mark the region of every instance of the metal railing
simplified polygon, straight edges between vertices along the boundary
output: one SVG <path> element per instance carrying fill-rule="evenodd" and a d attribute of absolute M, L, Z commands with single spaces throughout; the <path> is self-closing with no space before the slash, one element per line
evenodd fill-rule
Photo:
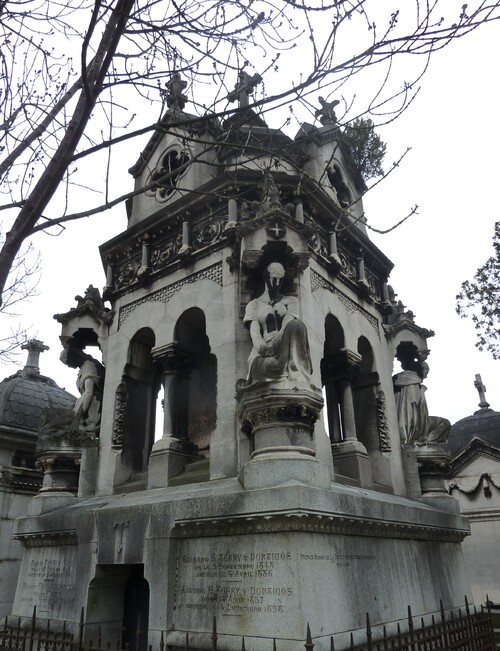
<path fill-rule="evenodd" d="M 376 628 L 378 636 L 375 638 L 369 615 L 366 615 L 365 640 L 355 644 L 353 632 L 350 636 L 350 643 L 342 649 L 346 651 L 495 651 L 495 646 L 491 612 L 488 604 L 478 611 L 475 606 L 471 608 L 465 598 L 465 608 L 450 612 L 447 617 L 441 601 L 439 617 L 432 615 L 427 623 L 422 618 L 414 619 L 409 606 L 407 624 L 403 631 L 398 622 L 396 634 L 389 635 L 384 626 L 380 637 L 380 627 Z M 35 607 L 29 626 L 22 626 L 20 618 L 6 617 L 0 632 L 0 651 L 109 651 L 113 649 L 124 649 L 128 651 L 144 651 L 145 647 L 142 631 L 138 625 L 133 644 L 123 642 L 119 635 L 114 643 L 103 643 L 101 629 L 97 628 L 97 639 L 88 641 L 85 634 L 84 612 L 82 608 L 77 636 L 69 632 L 65 621 L 60 631 L 51 631 L 51 620 L 38 620 Z M 210 642 L 211 651 L 218 651 L 220 636 L 217 627 L 217 621 L 214 616 Z M 286 651 L 289 641 L 269 639 L 269 651 Z M 306 638 L 303 645 L 307 651 L 313 651 L 316 645 L 308 623 Z M 173 648 L 165 644 L 166 633 L 162 632 L 154 651 L 167 651 Z M 190 633 L 186 632 L 184 645 L 174 647 L 183 651 L 191 651 Z M 242 635 L 241 642 L 235 651 L 245 651 L 245 639 Z M 330 636 L 329 651 L 335 651 L 334 639 Z M 148 645 L 147 650 L 153 651 L 153 645 Z"/>

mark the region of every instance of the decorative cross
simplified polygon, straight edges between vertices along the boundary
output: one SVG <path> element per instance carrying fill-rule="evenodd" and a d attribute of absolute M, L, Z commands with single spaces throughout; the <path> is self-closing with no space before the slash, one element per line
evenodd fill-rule
<path fill-rule="evenodd" d="M 172 108 L 174 111 L 177 110 L 182 111 L 184 108 L 188 98 L 182 92 L 187 86 L 187 82 L 181 78 L 180 73 L 174 72 L 171 78 L 165 85 L 167 89 L 166 98 L 168 108 Z"/>
<path fill-rule="evenodd" d="M 485 394 L 486 390 L 485 386 L 482 382 L 481 375 L 476 373 L 475 378 L 474 385 L 477 390 L 479 394 L 480 401 L 479 406 L 481 409 L 485 409 L 489 408 L 490 404 L 486 400 Z"/>
<path fill-rule="evenodd" d="M 238 75 L 238 81 L 233 91 L 232 91 L 226 96 L 229 102 L 239 101 L 240 108 L 248 106 L 249 102 L 249 96 L 253 94 L 257 85 L 262 82 L 262 77 L 257 73 L 251 76 L 243 70 L 241 70 Z"/>
<path fill-rule="evenodd" d="M 276 221 L 274 223 L 269 225 L 266 230 L 268 234 L 273 236 L 276 239 L 280 239 L 285 236 L 286 230 L 285 228 L 280 222 Z"/>

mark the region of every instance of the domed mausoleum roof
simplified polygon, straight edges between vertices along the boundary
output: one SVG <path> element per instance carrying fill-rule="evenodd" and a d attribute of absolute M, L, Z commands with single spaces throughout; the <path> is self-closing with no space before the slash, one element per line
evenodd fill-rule
<path fill-rule="evenodd" d="M 493 443 L 500 447 L 500 412 L 492 410 L 485 397 L 485 393 L 486 389 L 482 383 L 480 375 L 476 375 L 475 384 L 480 396 L 479 409 L 473 414 L 458 421 L 452 426 L 449 437 L 448 444 L 451 452 L 455 454 L 471 441 L 474 437 L 489 443 Z"/>
<path fill-rule="evenodd" d="M 37 433 L 42 412 L 45 408 L 58 408 L 69 409 L 74 406 L 76 399 L 73 395 L 61 388 L 50 378 L 40 374 L 39 365 L 39 354 L 49 348 L 35 338 L 21 348 L 28 350 L 28 358 L 25 367 L 13 375 L 0 382 L 0 432 L 13 431 L 17 432 L 21 431 Z"/>

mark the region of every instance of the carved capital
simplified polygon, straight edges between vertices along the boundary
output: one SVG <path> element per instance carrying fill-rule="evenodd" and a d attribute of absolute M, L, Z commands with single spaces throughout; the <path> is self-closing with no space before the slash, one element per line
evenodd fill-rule
<path fill-rule="evenodd" d="M 190 350 L 182 346 L 176 342 L 152 349 L 152 355 L 153 361 L 158 362 L 162 367 L 166 374 L 182 375 L 189 374 L 197 362 L 195 354 Z"/>
<path fill-rule="evenodd" d="M 322 364 L 322 372 L 327 381 L 332 381 L 344 379 L 352 379 L 359 369 L 362 358 L 360 355 L 346 348 L 343 348 L 336 352 L 325 357 Z"/>

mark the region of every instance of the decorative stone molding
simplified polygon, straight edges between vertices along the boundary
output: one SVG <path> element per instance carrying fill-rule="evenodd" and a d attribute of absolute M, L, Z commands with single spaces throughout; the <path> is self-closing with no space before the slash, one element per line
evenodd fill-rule
<path fill-rule="evenodd" d="M 13 538 L 22 542 L 25 547 L 46 547 L 53 546 L 74 545 L 78 545 L 78 537 L 75 530 L 67 530 L 65 531 L 52 531 L 44 533 L 34 532 L 36 533 L 14 533 Z"/>
<path fill-rule="evenodd" d="M 361 314 L 370 324 L 376 332 L 380 340 L 379 323 L 378 319 L 354 301 L 347 296 L 337 288 L 329 281 L 324 278 L 314 270 L 311 270 L 311 290 L 313 293 L 319 289 L 323 288 L 329 291 L 336 296 L 348 311 L 352 313 L 357 312 Z"/>
<path fill-rule="evenodd" d="M 149 302 L 161 302 L 165 303 L 186 285 L 191 284 L 199 280 L 205 279 L 212 280 L 222 287 L 223 279 L 223 271 L 222 262 L 218 262 L 200 271 L 190 275 L 142 298 L 135 300 L 128 304 L 121 307 L 119 313 L 118 327 L 120 328 L 127 317 L 138 307 Z"/>
<path fill-rule="evenodd" d="M 31 493 L 33 494 L 38 492 L 42 483 L 41 475 L 39 471 L 29 468 L 21 468 L 0 466 L 0 486 L 16 491 Z"/>
<path fill-rule="evenodd" d="M 488 498 L 492 496 L 491 486 L 500 491 L 500 482 L 494 480 L 490 474 L 485 472 L 475 479 L 475 483 L 470 487 L 466 488 L 464 484 L 470 484 L 471 477 L 468 482 L 460 482 L 460 480 L 456 482 L 451 482 L 448 487 L 449 494 L 451 495 L 455 489 L 468 496 L 472 496 L 481 488 L 482 488 L 484 496 Z"/>
<path fill-rule="evenodd" d="M 468 529 L 451 529 L 443 527 L 422 526 L 417 523 L 402 523 L 389 520 L 380 520 L 304 510 L 285 511 L 256 516 L 243 516 L 231 518 L 216 518 L 178 521 L 171 532 L 173 538 L 190 538 L 229 535 L 249 535 L 269 533 L 300 532 L 360 536 L 375 538 L 390 538 L 448 542 L 462 542 L 468 533 Z"/>

